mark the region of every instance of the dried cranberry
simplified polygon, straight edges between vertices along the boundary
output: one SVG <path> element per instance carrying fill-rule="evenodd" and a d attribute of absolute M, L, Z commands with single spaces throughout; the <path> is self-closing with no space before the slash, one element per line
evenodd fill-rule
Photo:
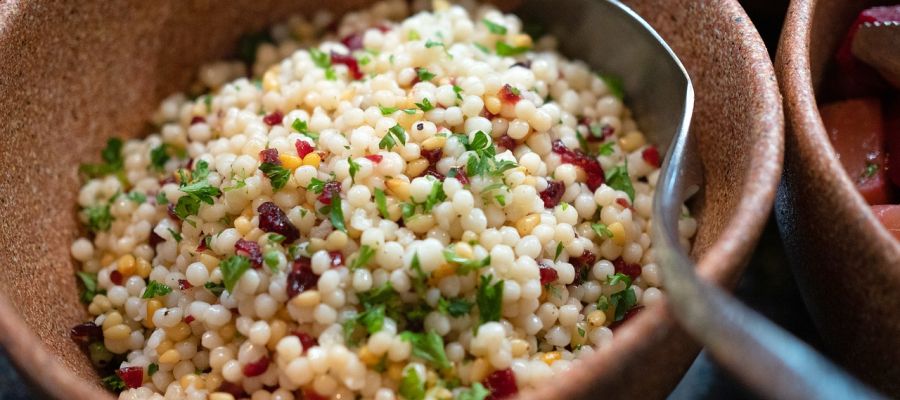
<path fill-rule="evenodd" d="M 111 282 L 117 285 L 122 285 L 124 277 L 123 277 L 122 273 L 117 270 L 114 270 L 110 273 L 109 278 Z"/>
<path fill-rule="evenodd" d="M 287 295 L 291 298 L 303 292 L 316 286 L 318 282 L 319 276 L 314 273 L 311 268 L 310 259 L 306 258 L 301 258 L 294 261 L 292 270 L 287 277 Z"/>
<path fill-rule="evenodd" d="M 201 240 L 196 249 L 196 252 L 203 252 L 207 250 L 207 241 L 210 236 L 209 235 L 205 235 Z"/>
<path fill-rule="evenodd" d="M 115 372 L 118 377 L 121 378 L 127 388 L 132 389 L 137 388 L 141 386 L 143 381 L 143 367 L 133 366 L 131 367 L 124 367 L 119 369 Z"/>
<path fill-rule="evenodd" d="M 275 111 L 263 117 L 263 122 L 270 126 L 279 125 L 282 123 L 284 115 L 279 111 Z"/>
<path fill-rule="evenodd" d="M 351 75 L 354 80 L 359 80 L 363 78 L 363 74 L 360 69 L 358 62 L 354 57 L 350 55 L 340 54 L 333 52 L 331 54 L 331 62 L 334 64 L 341 64 L 346 65 Z"/>
<path fill-rule="evenodd" d="M 442 149 L 438 148 L 433 150 L 424 150 L 421 152 L 421 156 L 428 161 L 430 165 L 436 164 L 442 157 Z"/>
<path fill-rule="evenodd" d="M 70 329 L 70 338 L 74 341 L 82 344 L 86 344 L 95 341 L 102 340 L 103 336 L 102 329 L 93 322 L 87 322 L 75 326 Z"/>
<path fill-rule="evenodd" d="M 498 400 L 512 397 L 518 393 L 518 389 L 514 372 L 508 368 L 507 369 L 494 371 L 483 381 L 483 385 L 491 392 L 487 399 L 494 400 Z"/>
<path fill-rule="evenodd" d="M 631 309 L 626 312 L 621 320 L 613 322 L 609 327 L 611 329 L 616 329 L 630 319 L 640 312 L 645 308 L 642 306 L 638 306 Z"/>
<path fill-rule="evenodd" d="M 556 140 L 552 142 L 552 151 L 560 155 L 562 162 L 572 164 L 582 168 L 587 176 L 587 185 L 592 191 L 596 189 L 605 182 L 604 172 L 598 160 L 586 154 L 579 150 L 574 150 L 570 149 L 563 144 L 561 140 Z"/>
<path fill-rule="evenodd" d="M 307 333 L 300 331 L 295 331 L 291 334 L 295 336 L 300 340 L 302 345 L 304 354 L 309 349 L 313 347 L 318 345 L 317 339 Z"/>
<path fill-rule="evenodd" d="M 373 155 L 367 155 L 364 157 L 368 159 L 371 161 L 376 164 L 380 163 L 383 159 L 383 157 L 384 156 L 375 154 Z"/>
<path fill-rule="evenodd" d="M 280 208 L 272 202 L 265 202 L 260 205 L 257 210 L 259 214 L 259 228 L 264 231 L 270 233 L 276 233 L 285 237 L 284 243 L 288 244 L 293 242 L 299 238 L 299 231 L 291 222 Z"/>
<path fill-rule="evenodd" d="M 539 267 L 540 281 L 542 285 L 546 285 L 555 282 L 558 278 L 558 273 L 555 268 L 542 262 Z"/>
<path fill-rule="evenodd" d="M 270 360 L 268 356 L 264 356 L 258 360 L 254 362 L 249 363 L 244 366 L 242 370 L 244 376 L 249 377 L 253 377 L 261 375 L 266 372 L 270 364 Z"/>
<path fill-rule="evenodd" d="M 587 140 L 593 142 L 601 142 L 610 137 L 615 133 L 615 129 L 611 125 L 607 124 L 603 124 L 597 128 L 597 133 L 594 128 L 589 125 L 588 128 L 591 133 L 587 136 Z"/>
<path fill-rule="evenodd" d="M 639 277 L 642 272 L 642 268 L 640 264 L 634 263 L 627 263 L 620 257 L 613 261 L 614 269 L 616 273 L 622 273 L 628 276 L 633 280 Z"/>
<path fill-rule="evenodd" d="M 314 150 L 313 146 L 307 142 L 303 140 L 297 140 L 295 143 L 296 151 L 297 149 L 298 156 L 302 158 L 309 154 L 313 152 Z"/>
<path fill-rule="evenodd" d="M 642 156 L 643 160 L 653 167 L 658 168 L 661 166 L 660 155 L 658 150 L 655 146 L 651 146 L 643 149 Z"/>
<path fill-rule="evenodd" d="M 339 267 L 344 264 L 343 255 L 341 252 L 337 251 L 330 251 L 329 254 L 331 258 L 331 264 L 332 268 L 335 268 Z"/>
<path fill-rule="evenodd" d="M 341 43 L 345 45 L 350 51 L 360 50 L 363 49 L 363 32 L 355 32 L 349 35 L 348 35 L 341 39 Z"/>
<path fill-rule="evenodd" d="M 498 114 L 494 114 L 487 110 L 487 108 L 484 108 L 479 115 L 480 116 L 482 117 L 490 120 L 494 118 Z"/>
<path fill-rule="evenodd" d="M 573 284 L 581 284 L 586 280 L 589 272 L 596 260 L 596 256 L 588 250 L 585 250 L 580 256 L 569 259 L 575 270 L 575 276 Z"/>
<path fill-rule="evenodd" d="M 259 156 L 260 161 L 263 163 L 273 164 L 280 165 L 281 163 L 278 150 L 274 148 L 271 148 L 260 151 Z"/>
<path fill-rule="evenodd" d="M 469 180 L 464 168 L 462 167 L 455 167 L 451 170 L 456 172 L 455 173 L 454 177 L 463 185 L 469 184 Z"/>
<path fill-rule="evenodd" d="M 317 393 L 315 390 L 311 389 L 304 389 L 302 392 L 302 399 L 305 400 L 328 400 L 328 398 Z"/>
<path fill-rule="evenodd" d="M 156 245 L 160 243 L 164 242 L 164 239 L 153 231 L 154 230 L 151 230 L 148 242 L 151 247 L 155 249 Z"/>
<path fill-rule="evenodd" d="M 186 324 L 190 324 L 191 322 L 195 321 L 196 318 L 192 315 L 186 315 L 188 316 L 184 317 L 184 321 Z"/>
<path fill-rule="evenodd" d="M 180 279 L 178 280 L 179 288 L 182 290 L 187 290 L 192 288 L 193 286 L 190 282 L 185 279 Z"/>
<path fill-rule="evenodd" d="M 442 174 L 436 170 L 435 166 L 431 166 L 425 171 L 425 175 L 431 176 L 435 178 L 440 181 L 443 181 L 446 177 Z"/>
<path fill-rule="evenodd" d="M 223 392 L 231 394 L 235 398 L 243 398 L 248 397 L 246 393 L 243 389 L 241 385 L 227 381 L 223 381 L 223 383 L 219 387 L 215 389 L 218 392 Z"/>
<path fill-rule="evenodd" d="M 516 104 L 521 99 L 521 95 L 518 89 L 514 88 L 510 84 L 505 84 L 500 90 L 498 94 L 501 100 L 501 101 L 512 104 Z"/>
<path fill-rule="evenodd" d="M 631 206 L 626 199 L 622 198 L 617 198 L 616 201 L 616 203 L 624 208 L 631 208 Z"/>
<path fill-rule="evenodd" d="M 333 196 L 341 191 L 341 186 L 340 182 L 334 181 L 329 181 L 324 184 L 323 191 L 321 195 L 317 199 L 321 202 L 326 205 L 330 205 Z"/>
<path fill-rule="evenodd" d="M 539 195 L 543 202 L 545 208 L 552 208 L 558 205 L 564 193 L 564 184 L 560 181 L 549 181 L 546 189 L 539 193 Z"/>
<path fill-rule="evenodd" d="M 235 243 L 234 247 L 237 254 L 248 258 L 251 262 L 254 268 L 258 269 L 262 267 L 263 256 L 259 244 L 255 242 L 240 239 Z"/>
<path fill-rule="evenodd" d="M 500 146 L 501 146 L 508 150 L 514 150 L 516 147 L 516 141 L 506 134 L 505 134 L 500 137 L 496 139 L 496 143 Z"/>
<path fill-rule="evenodd" d="M 193 125 L 199 123 L 205 123 L 206 121 L 206 119 L 202 116 L 193 116 L 190 121 L 190 125 Z"/>
<path fill-rule="evenodd" d="M 167 213 L 168 217 L 174 220 L 179 221 L 180 221 L 180 218 L 175 211 L 175 205 L 170 203 L 167 207 Z"/>

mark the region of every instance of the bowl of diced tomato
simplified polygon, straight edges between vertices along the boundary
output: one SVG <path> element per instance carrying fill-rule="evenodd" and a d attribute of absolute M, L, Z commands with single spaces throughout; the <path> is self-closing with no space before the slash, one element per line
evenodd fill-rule
<path fill-rule="evenodd" d="M 900 346 L 896 346 L 900 332 L 900 71 L 900 5 L 881 2 L 796 0 L 790 6 L 778 51 L 776 67 L 784 99 L 787 125 L 785 170 L 776 205 L 778 223 L 801 292 L 830 354 L 865 380 L 892 395 L 900 395 Z"/>

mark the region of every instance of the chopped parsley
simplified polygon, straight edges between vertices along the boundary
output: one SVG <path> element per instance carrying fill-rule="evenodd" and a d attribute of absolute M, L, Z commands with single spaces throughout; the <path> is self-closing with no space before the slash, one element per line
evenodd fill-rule
<path fill-rule="evenodd" d="M 386 197 L 384 191 L 376 187 L 374 191 L 374 196 L 376 203 L 377 208 L 379 212 L 384 219 L 390 219 L 387 207 Z"/>
<path fill-rule="evenodd" d="M 264 255 L 263 260 L 267 267 L 274 273 L 278 271 L 278 266 L 280 262 L 279 255 L 279 251 L 274 249 L 267 251 Z"/>
<path fill-rule="evenodd" d="M 138 204 L 142 204 L 145 202 L 147 197 L 144 193 L 136 191 L 132 191 L 126 195 L 126 198 Z"/>
<path fill-rule="evenodd" d="M 562 242 L 559 242 L 556 247 L 555 252 L 554 258 L 554 262 L 557 261 L 562 252 L 564 248 Z"/>
<path fill-rule="evenodd" d="M 473 43 L 473 47 L 474 46 L 481 51 L 486 54 L 490 54 L 490 50 L 485 46 L 479 43 Z"/>
<path fill-rule="evenodd" d="M 286 238 L 285 236 L 280 234 L 275 233 L 272 233 L 268 234 L 268 241 L 271 242 L 278 243 L 282 243 Z"/>
<path fill-rule="evenodd" d="M 220 296 L 221 294 L 225 289 L 225 288 L 224 284 L 220 283 L 216 283 L 209 281 L 208 282 L 204 284 L 204 287 L 214 295 L 216 296 Z"/>
<path fill-rule="evenodd" d="M 175 238 L 176 242 L 180 243 L 183 239 L 182 235 L 178 232 L 170 228 L 167 228 L 168 231 L 173 238 L 174 240 Z"/>
<path fill-rule="evenodd" d="M 455 93 L 457 99 L 461 101 L 463 100 L 461 93 L 462 93 L 463 89 L 460 87 L 456 85 L 453 85 L 453 90 Z"/>
<path fill-rule="evenodd" d="M 446 195 L 443 189 L 443 182 L 439 180 L 435 179 L 433 183 L 432 188 L 424 204 L 424 211 L 427 213 L 431 211 L 435 205 L 439 204 L 446 199 Z"/>
<path fill-rule="evenodd" d="M 234 293 L 234 288 L 241 277 L 251 266 L 249 259 L 243 256 L 238 255 L 234 255 L 220 262 L 219 267 L 222 277 L 223 282 L 225 287 L 230 293 Z"/>
<path fill-rule="evenodd" d="M 149 299 L 157 297 L 166 295 L 172 292 L 172 288 L 160 282 L 151 280 L 147 285 L 145 290 L 142 295 L 142 298 Z"/>
<path fill-rule="evenodd" d="M 627 171 L 627 163 L 614 168 L 606 173 L 606 184 L 614 189 L 625 192 L 633 203 L 635 196 L 635 191 Z"/>
<path fill-rule="evenodd" d="M 488 256 L 480 260 L 472 260 L 461 257 L 456 254 L 453 249 L 448 248 L 443 251 L 444 258 L 446 262 L 457 264 L 458 266 L 456 273 L 460 275 L 465 275 L 471 272 L 490 265 L 491 257 Z"/>
<path fill-rule="evenodd" d="M 123 391 L 127 388 L 123 380 L 119 376 L 114 373 L 101 379 L 102 384 L 108 389 L 117 393 Z"/>
<path fill-rule="evenodd" d="M 405 130 L 398 124 L 389 129 L 389 130 L 382 139 L 379 143 L 379 148 L 384 149 L 391 150 L 398 142 L 405 146 L 407 138 Z"/>
<path fill-rule="evenodd" d="M 92 232 L 96 233 L 108 230 L 111 226 L 113 219 L 111 214 L 109 204 L 98 205 L 85 208 L 84 213 L 87 219 L 87 228 Z"/>
<path fill-rule="evenodd" d="M 307 191 L 311 191 L 314 193 L 319 194 L 323 192 L 324 188 L 325 182 L 316 178 L 312 178 L 306 189 Z"/>
<path fill-rule="evenodd" d="M 870 178 L 874 176 L 877 172 L 878 168 L 878 165 L 874 163 L 867 163 L 866 167 L 863 173 L 863 178 Z"/>
<path fill-rule="evenodd" d="M 428 98 L 423 98 L 422 102 L 420 103 L 415 103 L 416 106 L 424 112 L 427 112 L 432 110 L 435 108 Z"/>
<path fill-rule="evenodd" d="M 214 198 L 220 195 L 221 191 L 216 187 L 210 185 L 206 178 L 209 173 L 207 161 L 201 160 L 197 164 L 192 176 L 191 182 L 187 183 L 181 171 L 182 181 L 180 190 L 187 194 L 179 199 L 175 207 L 175 212 L 178 217 L 183 220 L 190 216 L 198 213 L 201 203 L 214 204 Z"/>
<path fill-rule="evenodd" d="M 158 372 L 159 368 L 158 364 L 154 363 L 150 363 L 148 366 L 148 375 L 151 376 Z"/>
<path fill-rule="evenodd" d="M 453 317 L 459 317 L 468 314 L 473 306 L 474 305 L 470 302 L 460 298 L 456 298 L 448 300 L 442 297 L 438 300 L 438 311 Z"/>
<path fill-rule="evenodd" d="M 303 120 L 297 117 L 291 125 L 291 128 L 303 135 L 311 139 L 315 142 L 315 141 L 319 140 L 319 133 L 313 133 L 309 131 L 309 125 Z"/>
<path fill-rule="evenodd" d="M 343 213 L 341 207 L 341 200 L 338 193 L 334 193 L 330 205 L 321 208 L 320 211 L 323 214 L 328 215 L 330 222 L 335 229 L 346 232 L 346 226 L 345 228 Z"/>
<path fill-rule="evenodd" d="M 632 282 L 630 277 L 622 273 L 617 273 L 608 277 L 608 283 L 611 287 L 621 282 L 625 284 L 625 288 L 618 292 L 609 295 L 609 304 L 615 307 L 614 322 L 621 321 L 629 310 L 636 305 L 637 301 L 636 295 L 632 287 Z"/>
<path fill-rule="evenodd" d="M 604 156 L 609 156 L 613 154 L 614 154 L 614 142 L 608 142 L 601 145 L 598 151 L 599 155 Z"/>
<path fill-rule="evenodd" d="M 431 80 L 436 77 L 436 75 L 430 72 L 425 68 L 421 67 L 417 67 L 415 70 L 419 81 L 426 82 Z"/>
<path fill-rule="evenodd" d="M 97 294 L 101 294 L 103 290 L 98 290 L 97 283 L 97 275 L 93 273 L 90 273 L 82 271 L 79 271 L 75 273 L 77 274 L 84 286 L 85 290 L 81 294 L 80 298 L 83 303 L 90 303 Z"/>
<path fill-rule="evenodd" d="M 416 371 L 417 369 L 408 367 L 400 383 L 398 391 L 401 397 L 406 400 L 423 400 L 425 397 L 425 383 Z"/>
<path fill-rule="evenodd" d="M 620 77 L 614 76 L 613 75 L 600 73 L 595 73 L 606 85 L 611 95 L 621 100 L 624 98 L 624 84 Z"/>
<path fill-rule="evenodd" d="M 415 108 L 404 109 L 400 109 L 395 107 L 387 107 L 379 106 L 380 111 L 383 116 L 387 116 L 393 114 L 394 112 L 401 111 L 409 115 L 413 115 L 417 112 Z"/>
<path fill-rule="evenodd" d="M 287 183 L 291 175 L 291 171 L 278 164 L 270 163 L 262 163 L 259 168 L 269 179 L 274 190 L 277 191 L 283 188 Z"/>
<path fill-rule="evenodd" d="M 318 67 L 325 70 L 326 79 L 331 80 L 336 80 L 336 74 L 332 66 L 331 59 L 330 55 L 316 48 L 310 48 L 309 50 L 310 56 L 314 64 Z"/>
<path fill-rule="evenodd" d="M 168 200 L 165 193 L 161 191 L 160 190 L 155 197 L 158 206 L 159 205 L 164 205 L 168 204 Z"/>
<path fill-rule="evenodd" d="M 349 264 L 349 268 L 351 271 L 366 266 L 374 255 L 376 251 L 371 247 L 367 245 L 362 245 L 359 250 L 357 257 Z"/>
<path fill-rule="evenodd" d="M 124 170 L 124 158 L 122 154 L 123 141 L 118 138 L 110 138 L 107 142 L 106 146 L 101 152 L 101 157 L 104 163 L 96 164 L 82 164 L 79 169 L 84 174 L 92 178 L 104 176 L 113 173 L 122 173 Z"/>
<path fill-rule="evenodd" d="M 499 321 L 501 316 L 504 281 L 502 279 L 492 285 L 491 282 L 494 276 L 490 275 L 485 275 L 480 277 L 480 284 L 477 291 L 476 302 L 478 306 L 480 323 L 484 323 L 494 321 Z"/>
<path fill-rule="evenodd" d="M 524 53 L 530 50 L 532 48 L 525 46 L 513 46 L 506 43 L 502 41 L 497 41 L 495 47 L 496 51 L 498 55 L 503 56 L 516 56 Z"/>
<path fill-rule="evenodd" d="M 425 333 L 416 333 L 409 331 L 404 331 L 399 335 L 402 340 L 409 342 L 412 346 L 412 353 L 414 356 L 424 360 L 442 370 L 446 370 L 452 367 L 445 353 L 443 340 L 441 336 L 432 331 Z"/>
<path fill-rule="evenodd" d="M 483 400 L 487 398 L 491 393 L 479 382 L 475 382 L 471 387 L 460 391 L 455 400 Z"/>
<path fill-rule="evenodd" d="M 467 149 L 474 153 L 468 159 L 466 165 L 466 172 L 468 176 L 487 175 L 498 177 L 508 170 L 517 167 L 514 162 L 507 160 L 497 161 L 494 157 L 496 154 L 496 148 L 491 142 L 487 134 L 482 131 L 479 131 L 474 134 L 472 141 L 466 145 Z"/>
<path fill-rule="evenodd" d="M 604 237 L 608 238 L 612 238 L 613 234 L 608 228 L 605 224 L 599 223 L 592 223 L 591 226 L 592 229 L 599 239 Z"/>
<path fill-rule="evenodd" d="M 166 163 L 170 158 L 168 151 L 168 147 L 170 146 L 164 143 L 156 147 L 151 150 L 150 155 L 151 164 L 152 168 L 158 171 L 163 171 Z"/>
<path fill-rule="evenodd" d="M 349 169 L 349 173 L 351 177 L 351 181 L 355 184 L 355 176 L 358 172 L 360 168 L 360 165 L 351 157 L 349 158 L 348 159 Z"/>
<path fill-rule="evenodd" d="M 495 23 L 491 21 L 486 18 L 482 20 L 483 23 L 488 29 L 492 34 L 503 35 L 507 34 L 507 28 L 500 24 Z"/>

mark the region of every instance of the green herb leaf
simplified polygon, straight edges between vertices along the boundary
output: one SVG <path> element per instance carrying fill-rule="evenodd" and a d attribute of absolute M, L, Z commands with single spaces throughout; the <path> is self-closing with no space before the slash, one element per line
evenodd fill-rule
<path fill-rule="evenodd" d="M 608 310 L 610 303 L 609 305 L 609 300 L 607 296 L 603 295 L 602 295 L 598 298 L 597 305 L 597 309 L 604 311 Z"/>
<path fill-rule="evenodd" d="M 278 243 L 282 243 L 286 238 L 285 236 L 280 234 L 275 233 L 272 233 L 268 234 L 268 240 L 269 242 Z"/>
<path fill-rule="evenodd" d="M 97 275 L 93 273 L 90 273 L 82 271 L 79 271 L 75 273 L 80 279 L 83 284 L 85 289 L 81 294 L 80 300 L 84 303 L 90 303 L 96 295 L 103 291 L 102 290 L 98 291 L 97 284 Z"/>
<path fill-rule="evenodd" d="M 222 194 L 218 187 L 211 186 L 207 180 L 209 172 L 209 167 L 206 161 L 202 160 L 197 163 L 193 172 L 191 181 L 188 183 L 183 171 L 179 171 L 182 178 L 180 190 L 188 195 L 180 197 L 175 207 L 175 212 L 178 217 L 185 221 L 190 215 L 198 214 L 201 203 L 214 204 L 214 199 Z"/>
<path fill-rule="evenodd" d="M 486 18 L 482 20 L 484 24 L 492 34 L 503 35 L 507 34 L 507 28 L 503 25 L 492 22 Z"/>
<path fill-rule="evenodd" d="M 272 186 L 275 191 L 282 189 L 287 183 L 291 175 L 291 171 L 278 164 L 270 163 L 262 163 L 259 168 L 270 180 Z"/>
<path fill-rule="evenodd" d="M 443 47 L 446 45 L 442 42 L 435 41 L 431 39 L 427 39 L 425 46 L 427 48 L 439 47 Z"/>
<path fill-rule="evenodd" d="M 492 275 L 481 276 L 476 298 L 476 303 L 479 309 L 479 315 L 481 324 L 493 321 L 499 321 L 501 317 L 502 307 L 502 301 L 504 281 L 499 279 L 495 284 L 491 284 L 493 277 Z"/>
<path fill-rule="evenodd" d="M 867 163 L 863 176 L 865 178 L 869 178 L 873 177 L 876 173 L 878 169 L 878 164 L 872 163 Z"/>
<path fill-rule="evenodd" d="M 427 112 L 435 108 L 428 98 L 423 98 L 422 102 L 420 103 L 415 103 L 416 106 L 424 112 Z"/>
<path fill-rule="evenodd" d="M 96 233 L 108 230 L 111 226 L 113 218 L 110 211 L 110 207 L 107 203 L 106 205 L 98 205 L 85 208 L 84 213 L 87 219 L 87 228 L 92 232 Z"/>
<path fill-rule="evenodd" d="M 220 262 L 219 267 L 222 275 L 222 279 L 226 289 L 233 294 L 235 286 L 243 274 L 250 268 L 251 264 L 248 258 L 238 255 L 234 255 Z"/>
<path fill-rule="evenodd" d="M 164 143 L 152 149 L 150 153 L 151 164 L 152 168 L 158 171 L 163 171 L 166 163 L 170 158 L 168 151 L 168 145 Z"/>
<path fill-rule="evenodd" d="M 481 51 L 486 54 L 490 54 L 490 50 L 485 46 L 479 43 L 473 43 L 473 46 L 480 50 Z"/>
<path fill-rule="evenodd" d="M 442 297 L 438 300 L 438 311 L 453 317 L 460 317 L 469 313 L 473 305 L 472 303 L 460 298 L 456 298 L 448 300 Z"/>
<path fill-rule="evenodd" d="M 503 56 L 515 56 L 520 55 L 532 49 L 526 46 L 513 46 L 506 43 L 502 41 L 498 41 L 495 48 L 498 55 Z"/>
<path fill-rule="evenodd" d="M 319 194 L 323 192 L 324 188 L 325 182 L 316 178 L 312 178 L 309 184 L 306 189 L 307 191 L 311 191 L 314 193 Z"/>
<path fill-rule="evenodd" d="M 346 226 L 345 228 L 343 213 L 341 207 L 341 199 L 338 193 L 334 193 L 332 199 L 330 208 L 329 217 L 332 225 L 338 230 L 346 232 Z"/>
<path fill-rule="evenodd" d="M 374 197 L 376 201 L 377 208 L 379 212 L 384 219 L 390 219 L 387 207 L 386 197 L 384 191 L 378 188 L 375 188 L 374 193 Z"/>
<path fill-rule="evenodd" d="M 562 242 L 559 242 L 557 245 L 556 250 L 555 248 L 554 262 L 557 261 L 562 252 L 564 248 Z"/>
<path fill-rule="evenodd" d="M 159 368 L 158 364 L 154 363 L 150 363 L 148 366 L 148 376 L 151 376 L 158 372 Z"/>
<path fill-rule="evenodd" d="M 267 267 L 274 273 L 278 272 L 278 266 L 280 261 L 279 258 L 279 251 L 274 249 L 267 251 L 264 255 L 263 260 Z"/>
<path fill-rule="evenodd" d="M 407 369 L 400 383 L 398 391 L 401 397 L 406 400 L 423 400 L 425 397 L 425 383 L 416 371 L 415 368 L 407 368 Z"/>
<path fill-rule="evenodd" d="M 483 400 L 487 398 L 491 393 L 479 382 L 475 382 L 471 387 L 460 391 L 455 400 Z"/>
<path fill-rule="evenodd" d="M 214 295 L 218 297 L 225 289 L 225 288 L 224 284 L 220 283 L 216 283 L 209 281 L 203 285 L 208 290 Z"/>
<path fill-rule="evenodd" d="M 117 393 L 123 391 L 127 388 L 123 380 L 117 375 L 114 373 L 110 375 L 105 377 L 101 381 L 104 386 L 108 389 Z"/>
<path fill-rule="evenodd" d="M 172 288 L 164 284 L 157 281 L 150 281 L 147 285 L 142 295 L 142 298 L 149 299 L 166 295 L 172 292 Z"/>
<path fill-rule="evenodd" d="M 331 59 L 330 55 L 322 51 L 317 48 L 310 48 L 309 50 L 310 56 L 315 65 L 320 68 L 326 69 L 331 67 Z"/>
<path fill-rule="evenodd" d="M 168 204 L 168 200 L 164 192 L 160 191 L 155 197 L 158 206 L 159 205 L 164 205 Z"/>
<path fill-rule="evenodd" d="M 453 249 L 448 248 L 443 251 L 444 260 L 449 263 L 453 263 L 458 265 L 456 272 L 459 275 L 465 275 L 471 272 L 490 265 L 491 257 L 488 256 L 480 260 L 472 260 L 458 256 Z"/>
<path fill-rule="evenodd" d="M 177 243 L 180 243 L 183 239 L 182 235 L 178 232 L 177 232 L 170 228 L 167 228 L 167 229 L 171 236 L 175 239 Z"/>
<path fill-rule="evenodd" d="M 454 85 L 453 86 L 453 90 L 455 93 L 457 99 L 461 101 L 463 100 L 463 98 L 461 94 L 463 90 L 461 87 Z"/>
<path fill-rule="evenodd" d="M 599 73 L 595 74 L 605 83 L 611 95 L 621 100 L 624 98 L 624 85 L 623 81 L 619 77 L 607 74 Z"/>
<path fill-rule="evenodd" d="M 609 156 L 613 154 L 614 154 L 614 142 L 606 142 L 601 145 L 598 151 L 599 155 L 604 156 Z"/>
<path fill-rule="evenodd" d="M 416 71 L 418 78 L 421 82 L 426 82 L 431 80 L 437 76 L 426 69 L 421 67 L 416 67 Z"/>
<path fill-rule="evenodd" d="M 144 193 L 136 191 L 132 191 L 126 195 L 127 198 L 132 201 L 138 204 L 143 204 L 146 200 L 146 196 Z"/>
<path fill-rule="evenodd" d="M 355 183 L 355 176 L 358 172 L 360 168 L 360 165 L 351 157 L 349 158 L 348 159 L 349 169 L 349 173 L 351 177 L 351 181 Z"/>
<path fill-rule="evenodd" d="M 610 170 L 606 175 L 606 184 L 614 189 L 625 192 L 633 202 L 635 198 L 635 191 L 627 171 L 627 163 Z"/>
<path fill-rule="evenodd" d="M 612 238 L 613 236 L 612 232 L 608 228 L 605 224 L 599 223 L 595 223 L 591 224 L 592 231 L 594 231 L 598 238 L 604 238 L 602 237 Z"/>
<path fill-rule="evenodd" d="M 433 208 L 435 206 L 446 200 L 446 195 L 443 190 L 443 182 L 439 180 L 435 179 L 432 185 L 432 189 L 429 194 L 424 204 L 424 212 L 429 213 Z"/>
<path fill-rule="evenodd" d="M 441 336 L 432 331 L 425 333 L 416 333 L 409 331 L 405 331 L 400 334 L 401 339 L 408 342 L 412 345 L 412 355 L 426 361 L 438 368 L 444 371 L 452 367 L 445 353 L 443 340 Z"/>
<path fill-rule="evenodd" d="M 124 158 L 122 155 L 123 141 L 118 138 L 110 138 L 107 142 L 106 146 L 101 152 L 101 157 L 104 163 L 96 164 L 82 164 L 79 169 L 84 174 L 92 178 L 99 177 L 114 173 L 123 171 L 124 167 Z"/>
<path fill-rule="evenodd" d="M 367 245 L 362 245 L 359 250 L 357 255 L 350 264 L 349 267 L 350 271 L 366 266 L 375 254 L 375 250 L 371 247 Z"/>

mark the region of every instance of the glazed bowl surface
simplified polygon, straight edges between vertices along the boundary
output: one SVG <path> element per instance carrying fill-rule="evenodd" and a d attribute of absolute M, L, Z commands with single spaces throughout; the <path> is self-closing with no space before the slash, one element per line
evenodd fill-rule
<path fill-rule="evenodd" d="M 133 0 L 114 2 L 91 0 L 77 3 L 0 2 L 0 171 L 0 308 L 0 343 L 35 387 L 53 399 L 107 399 L 113 397 L 102 389 L 87 357 L 68 336 L 68 329 L 86 318 L 74 272 L 78 268 L 69 254 L 69 245 L 79 234 L 76 201 L 79 184 L 77 164 L 93 160 L 109 137 L 146 135 L 145 123 L 161 99 L 188 86 L 199 64 L 233 54 L 240 35 L 259 30 L 293 13 L 307 13 L 324 6 L 338 13 L 365 5 L 366 0 L 331 2 L 258 0 L 230 2 L 227 7 L 208 0 L 142 2 Z M 766 49 L 745 12 L 732 0 L 635 0 L 627 2 L 663 36 L 690 72 L 696 94 L 692 133 L 697 136 L 706 182 L 690 204 L 700 223 L 692 252 L 701 276 L 724 287 L 732 287 L 737 281 L 767 219 L 781 170 L 783 135 L 781 100 Z M 598 392 L 613 398 L 661 398 L 671 391 L 700 349 L 675 324 L 664 307 L 655 307 L 641 313 L 617 330 L 615 342 L 542 389 L 523 395 L 529 398 L 593 398 Z M 578 13 L 573 11 L 571 24 L 579 24 Z"/>
<path fill-rule="evenodd" d="M 900 298 L 900 245 L 878 221 L 842 166 L 825 130 L 818 107 L 827 70 L 845 33 L 858 13 L 867 7 L 879 4 L 871 1 L 853 1 L 793 0 L 789 10 L 778 50 L 776 69 L 784 98 L 787 127 L 786 140 L 785 171 L 776 202 L 776 215 L 783 240 L 803 297 L 830 354 L 864 380 L 893 396 L 900 396 Z"/>

